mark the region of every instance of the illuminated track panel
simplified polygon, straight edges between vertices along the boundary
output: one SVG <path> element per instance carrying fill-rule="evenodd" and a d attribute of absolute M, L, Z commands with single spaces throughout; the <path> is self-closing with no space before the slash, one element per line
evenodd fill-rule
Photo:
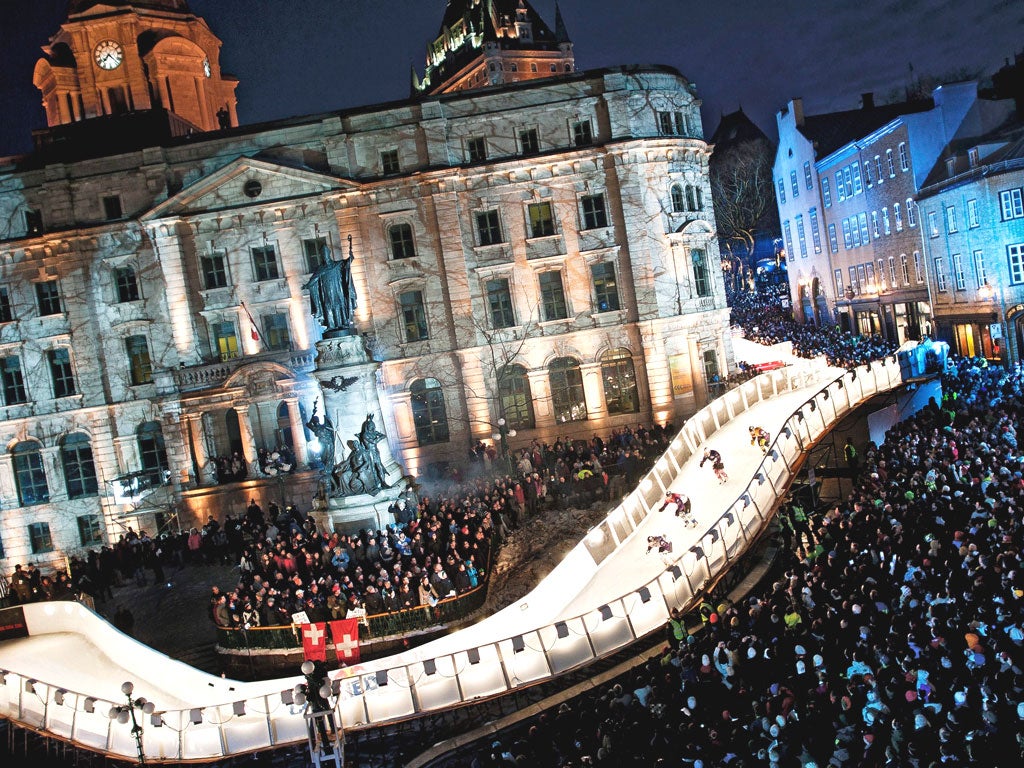
<path fill-rule="evenodd" d="M 651 472 L 529 595 L 477 624 L 404 653 L 331 673 L 340 691 L 335 703 L 346 728 L 364 728 L 498 694 L 589 663 L 664 625 L 671 607 L 692 608 L 704 583 L 740 555 L 767 522 L 769 513 L 800 465 L 803 450 L 863 400 L 900 384 L 900 367 L 892 359 L 848 373 L 809 362 L 765 373 L 722 396 L 690 418 Z M 303 680 L 299 677 L 247 683 L 213 677 L 139 644 L 78 603 L 35 603 L 22 607 L 30 637 L 0 642 L 0 716 L 103 753 L 134 759 L 136 751 L 129 727 L 107 717 L 112 705 L 122 703 L 121 681 L 133 680 L 136 694 L 156 703 L 157 713 L 143 722 L 146 758 L 153 761 L 208 760 L 305 740 L 303 708 L 284 703 L 281 694 Z M 670 510 L 658 512 L 667 490 L 684 490 L 690 497 L 700 526 L 686 529 Z M 719 486 L 708 467 L 697 467 L 705 443 L 721 451 L 730 480 Z M 766 427 L 774 439 L 767 457 L 750 445 L 746 428 L 754 423 Z M 674 544 L 670 559 L 646 553 L 647 535 L 666 534 Z"/>

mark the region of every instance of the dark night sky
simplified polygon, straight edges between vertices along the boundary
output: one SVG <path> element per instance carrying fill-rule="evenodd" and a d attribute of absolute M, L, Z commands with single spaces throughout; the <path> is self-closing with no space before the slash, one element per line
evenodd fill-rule
<path fill-rule="evenodd" d="M 705 131 L 710 136 L 722 112 L 742 107 L 765 131 L 774 136 L 774 114 L 790 97 L 803 96 L 808 113 L 857 108 L 861 92 L 872 91 L 883 101 L 908 82 L 910 63 L 918 75 L 939 75 L 962 70 L 990 74 L 1024 45 L 1024 5 L 1018 0 L 861 0 L 740 0 L 712 3 L 687 3 L 658 0 L 561 0 L 561 9 L 574 44 L 578 69 L 633 63 L 672 64 L 696 84 L 704 105 Z M 426 43 L 438 32 L 445 0 L 189 0 L 192 11 L 203 16 L 223 43 L 221 67 L 240 78 L 238 112 L 243 124 L 406 98 L 411 64 L 422 72 Z M 40 49 L 65 16 L 66 0 L 0 0 L 0 156 L 27 150 L 31 144 L 30 131 L 45 124 L 39 96 L 30 79 Z M 555 0 L 534 0 L 535 8 L 553 26 Z"/>

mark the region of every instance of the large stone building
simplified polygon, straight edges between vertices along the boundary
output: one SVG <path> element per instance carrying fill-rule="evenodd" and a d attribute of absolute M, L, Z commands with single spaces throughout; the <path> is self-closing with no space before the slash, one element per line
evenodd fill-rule
<path fill-rule="evenodd" d="M 413 477 L 465 458 L 469 447 L 496 434 L 510 447 L 563 436 L 588 437 L 622 425 L 677 420 L 705 403 L 708 381 L 729 371 L 732 352 L 707 179 L 707 155 L 694 87 L 675 70 L 658 67 L 605 69 L 454 92 L 247 127 L 235 127 L 234 80 L 218 70 L 219 42 L 181 0 L 94 3 L 72 2 L 70 15 L 35 71 L 52 128 L 37 135 L 37 152 L 0 163 L 0 306 L 2 554 L 8 564 L 108 542 L 129 525 L 149 529 L 242 511 L 249 498 L 297 500 L 307 507 L 317 481 L 315 443 L 304 425 L 322 399 L 316 359 L 321 330 L 310 314 L 306 281 L 323 258 L 353 254 L 357 328 L 378 367 L 374 393 L 382 403 L 391 452 Z M 284 476 L 260 454 L 288 446 L 300 471 Z"/>
<path fill-rule="evenodd" d="M 861 110 L 805 116 L 801 99 L 793 99 L 777 116 L 780 140 L 775 162 L 775 184 L 795 316 L 806 322 L 835 322 L 854 333 L 879 334 L 898 344 L 932 332 L 932 315 L 915 196 L 946 146 L 957 137 L 977 134 L 981 127 L 1001 124 L 1012 108 L 1011 102 L 979 98 L 977 82 L 949 84 L 935 89 L 930 98 L 876 106 L 871 94 L 864 94 Z"/>

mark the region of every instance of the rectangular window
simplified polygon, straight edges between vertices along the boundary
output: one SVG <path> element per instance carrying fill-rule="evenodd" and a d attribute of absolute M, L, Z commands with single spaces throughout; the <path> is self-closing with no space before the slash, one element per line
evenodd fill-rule
<path fill-rule="evenodd" d="M 486 290 L 492 325 L 495 328 L 505 328 L 515 326 L 515 320 L 508 278 L 500 278 L 487 281 Z"/>
<path fill-rule="evenodd" d="M 1022 201 L 1022 190 L 1019 188 L 1001 192 L 1000 198 L 1003 221 L 1018 218 L 1024 217 L 1024 201 Z"/>
<path fill-rule="evenodd" d="M 981 287 L 989 285 L 986 268 L 984 260 L 984 254 L 982 250 L 974 250 L 973 255 L 974 265 L 978 287 Z"/>
<path fill-rule="evenodd" d="M 312 238 L 303 239 L 303 253 L 305 261 L 306 272 L 312 274 L 317 268 L 325 263 L 326 256 L 327 240 L 324 236 Z"/>
<path fill-rule="evenodd" d="M 251 248 L 254 272 L 254 277 L 257 282 L 278 279 L 279 273 L 275 248 L 272 246 L 263 246 Z"/>
<path fill-rule="evenodd" d="M 380 152 L 380 161 L 381 173 L 387 175 L 400 173 L 399 154 L 397 149 L 390 150 L 385 150 Z"/>
<path fill-rule="evenodd" d="M 905 172 L 909 170 L 909 159 L 906 142 L 899 142 L 898 148 L 901 171 Z"/>
<path fill-rule="evenodd" d="M 499 214 L 497 210 L 479 211 L 475 215 L 479 244 L 482 246 L 488 246 L 498 244 L 503 242 L 503 237 L 501 229 Z"/>
<path fill-rule="evenodd" d="M 956 218 L 955 206 L 946 206 L 945 211 L 947 233 L 951 234 L 957 232 L 958 230 Z"/>
<path fill-rule="evenodd" d="M 581 200 L 583 213 L 583 221 L 584 229 L 593 229 L 608 227 L 608 220 L 605 207 L 605 201 L 603 193 L 594 195 L 583 196 Z"/>
<path fill-rule="evenodd" d="M 843 181 L 845 198 L 851 198 L 853 195 L 853 186 L 851 169 L 849 166 L 843 169 Z"/>
<path fill-rule="evenodd" d="M 969 228 L 977 228 L 980 224 L 977 201 L 976 199 L 971 199 L 966 202 L 967 210 L 967 220 Z"/>
<path fill-rule="evenodd" d="M 572 127 L 573 145 L 578 147 L 583 146 L 588 146 L 593 143 L 593 137 L 591 123 L 588 119 L 574 123 Z"/>
<path fill-rule="evenodd" d="M 973 147 L 968 150 L 968 155 L 969 167 L 973 168 L 977 167 L 980 161 L 980 155 L 978 147 Z"/>
<path fill-rule="evenodd" d="M 852 164 L 853 190 L 854 195 L 858 195 L 862 193 L 863 190 L 859 162 L 857 162 Z"/>
<path fill-rule="evenodd" d="M 487 150 L 486 139 L 482 137 L 475 137 L 467 140 L 467 149 L 468 161 L 472 163 L 481 162 L 487 160 Z"/>
<path fill-rule="evenodd" d="M 834 279 L 836 295 L 838 297 L 842 297 L 844 293 L 843 277 L 841 269 L 834 269 Z"/>
<path fill-rule="evenodd" d="M 783 179 L 779 178 L 777 182 L 777 186 L 780 203 L 784 204 L 786 201 L 786 196 L 785 185 Z"/>
<path fill-rule="evenodd" d="M 805 161 L 803 165 L 804 178 L 805 186 L 807 190 L 811 190 L 813 186 L 813 179 L 811 169 L 811 165 L 809 161 Z"/>
<path fill-rule="evenodd" d="M 19 356 L 13 355 L 0 359 L 0 373 L 2 377 L 4 404 L 8 406 L 27 402 L 27 398 Z"/>
<path fill-rule="evenodd" d="M 859 292 L 859 283 L 857 277 L 857 268 L 853 266 L 848 267 L 849 281 L 849 287 L 853 295 L 857 295 Z"/>
<path fill-rule="evenodd" d="M 1024 283 L 1024 244 L 1013 244 L 1007 246 L 1007 250 L 1010 279 L 1011 284 L 1018 285 Z"/>
<path fill-rule="evenodd" d="M 856 215 L 850 218 L 851 225 L 852 243 L 855 248 L 862 244 L 859 226 Z"/>
<path fill-rule="evenodd" d="M 839 253 L 836 227 L 835 223 L 828 223 L 828 234 L 831 254 Z"/>
<path fill-rule="evenodd" d="M 544 321 L 561 320 L 567 318 L 567 308 L 561 272 L 555 271 L 550 271 L 539 274 L 539 284 L 541 300 L 542 317 Z"/>
<path fill-rule="evenodd" d="M 873 185 L 872 174 L 872 167 L 870 162 L 867 161 L 863 163 L 863 171 L 865 182 L 866 187 L 870 189 Z"/>
<path fill-rule="evenodd" d="M 882 163 L 880 158 L 877 154 L 874 158 L 876 173 L 876 177 L 878 184 L 882 184 L 884 180 L 883 177 Z"/>
<path fill-rule="evenodd" d="M 906 210 L 908 226 L 911 227 L 915 227 L 917 214 L 916 209 L 916 205 L 912 198 L 907 198 L 906 203 Z"/>
<path fill-rule="evenodd" d="M 821 179 L 823 202 L 825 207 L 830 209 L 832 202 L 831 197 L 830 186 L 828 177 L 822 176 Z"/>
<path fill-rule="evenodd" d="M 954 285 L 956 290 L 966 290 L 966 280 L 962 262 L 962 255 L 958 253 L 952 256 Z"/>
<path fill-rule="evenodd" d="M 793 198 L 797 198 L 799 195 L 799 186 L 797 174 L 795 170 L 790 170 L 790 180 Z"/>
<path fill-rule="evenodd" d="M 872 234 L 875 239 L 879 238 L 881 233 L 879 219 L 877 211 L 871 211 L 871 226 Z"/>
<path fill-rule="evenodd" d="M 938 237 L 940 233 L 937 221 L 937 211 L 929 211 L 927 214 L 927 218 L 930 237 L 934 238 Z"/>
<path fill-rule="evenodd" d="M 866 272 L 864 263 L 856 266 L 857 274 L 857 289 L 858 293 L 861 293 L 869 288 L 866 282 Z"/>
<path fill-rule="evenodd" d="M 555 234 L 555 229 L 552 205 L 550 202 L 533 203 L 528 206 L 531 237 L 535 238 L 540 237 L 550 236 Z"/>
<path fill-rule="evenodd" d="M 797 235 L 801 258 L 807 258 L 807 246 L 805 229 L 802 214 L 798 214 L 795 218 L 796 227 L 797 231 Z"/>
<path fill-rule="evenodd" d="M 795 252 L 793 246 L 790 221 L 788 220 L 783 222 L 783 229 L 786 251 L 790 258 L 795 257 Z"/>
<path fill-rule="evenodd" d="M 818 216 L 815 208 L 813 208 L 809 211 L 810 225 L 811 223 L 812 242 L 815 254 L 820 254 L 822 249 L 821 246 L 821 234 L 820 232 Z"/>
<path fill-rule="evenodd" d="M 47 353 L 53 387 L 54 397 L 58 398 L 70 396 L 76 394 L 75 382 L 71 366 L 69 350 L 65 348 L 51 349 Z"/>
<path fill-rule="evenodd" d="M 519 132 L 520 154 L 526 156 L 538 154 L 540 152 L 539 135 L 537 128 L 523 129 Z"/>
<path fill-rule="evenodd" d="M 657 112 L 658 116 L 659 130 L 662 135 L 670 135 L 674 134 L 674 124 L 672 112 Z"/>
<path fill-rule="evenodd" d="M 921 258 L 920 252 L 915 250 L 913 253 L 913 258 L 916 283 L 921 284 L 925 282 L 925 277 L 922 259 Z"/>
<path fill-rule="evenodd" d="M 903 223 L 901 207 L 899 203 L 893 203 L 893 216 L 895 224 L 895 228 L 897 232 L 902 231 L 903 227 Z"/>
<path fill-rule="evenodd" d="M 887 165 L 889 173 L 889 177 L 891 178 L 895 177 L 895 169 L 893 153 L 892 149 L 886 149 L 886 155 Z"/>
<path fill-rule="evenodd" d="M 234 323 L 229 321 L 213 323 L 212 328 L 214 336 L 214 345 L 221 361 L 225 361 L 237 358 L 240 354 L 239 349 L 239 343 Z"/>
<path fill-rule="evenodd" d="M 850 221 L 847 217 L 842 220 L 842 225 L 844 240 L 844 247 L 848 250 L 852 248 L 852 229 L 850 225 Z"/>
<path fill-rule="evenodd" d="M 392 225 L 388 229 L 388 234 L 390 242 L 392 255 L 393 259 L 397 260 L 416 257 L 416 253 L 412 227 L 410 224 L 404 222 Z"/>
<path fill-rule="evenodd" d="M 877 259 L 877 267 L 876 278 L 878 282 L 879 290 L 885 290 L 886 286 L 886 281 L 885 264 L 884 259 Z"/>
<path fill-rule="evenodd" d="M 15 319 L 8 286 L 0 286 L 0 323 L 4 323 L 11 322 Z"/>
<path fill-rule="evenodd" d="M 132 267 L 116 268 L 114 273 L 117 297 L 118 303 L 123 303 L 137 301 L 140 297 L 138 284 L 135 271 Z"/>
<path fill-rule="evenodd" d="M 38 306 L 39 316 L 50 316 L 62 313 L 59 291 L 58 280 L 50 280 L 35 284 Z"/>
<path fill-rule="evenodd" d="M 116 195 L 104 196 L 102 199 L 102 204 L 105 220 L 117 220 L 122 218 L 123 214 L 121 201 L 120 197 Z"/>
<path fill-rule="evenodd" d="M 890 285 L 895 289 L 898 285 L 898 276 L 895 256 L 889 256 L 888 259 L 890 281 Z"/>
<path fill-rule="evenodd" d="M 407 344 L 428 339 L 428 330 L 423 296 L 422 291 L 415 290 L 401 293 L 399 299 L 404 340 Z"/>
<path fill-rule="evenodd" d="M 101 520 L 100 516 L 95 514 L 80 515 L 77 519 L 81 545 L 84 547 L 99 546 L 103 544 Z"/>
<path fill-rule="evenodd" d="M 876 277 L 873 263 L 868 263 L 862 267 L 865 271 L 864 278 L 864 284 L 868 291 L 877 291 Z"/>
<path fill-rule="evenodd" d="M 26 209 L 24 213 L 27 235 L 35 235 L 42 234 L 44 229 L 42 212 L 37 209 Z"/>
<path fill-rule="evenodd" d="M 133 386 L 145 384 L 152 382 L 152 367 L 147 339 L 144 335 L 134 335 L 126 338 L 125 342 L 128 359 L 130 381 Z"/>
<path fill-rule="evenodd" d="M 889 211 L 887 207 L 882 207 L 882 215 L 883 231 L 885 235 L 891 235 L 891 226 L 890 222 Z"/>
<path fill-rule="evenodd" d="M 205 289 L 209 290 L 226 287 L 228 283 L 227 279 L 226 260 L 226 254 L 222 251 L 214 251 L 206 255 L 202 256 L 200 260 L 203 280 Z"/>
<path fill-rule="evenodd" d="M 939 292 L 944 292 L 948 291 L 947 276 L 944 272 L 944 262 L 943 257 L 936 257 L 934 260 L 936 285 Z"/>
<path fill-rule="evenodd" d="M 866 212 L 862 212 L 858 214 L 858 219 L 860 227 L 861 237 L 861 242 L 866 245 L 870 242 L 869 238 L 868 221 Z"/>
<path fill-rule="evenodd" d="M 266 348 L 273 351 L 290 349 L 291 345 L 288 318 L 287 314 L 282 312 L 262 316 L 264 335 L 264 343 Z"/>
<path fill-rule="evenodd" d="M 50 552 L 54 550 L 49 524 L 44 522 L 42 523 L 33 523 L 28 526 L 31 550 L 33 554 L 38 554 Z"/>
<path fill-rule="evenodd" d="M 591 271 L 594 287 L 597 312 L 617 311 L 620 307 L 614 264 L 610 262 L 601 262 L 591 265 Z"/>
<path fill-rule="evenodd" d="M 910 285 L 909 264 L 907 255 L 904 253 L 900 255 L 900 266 L 902 274 L 902 280 L 904 285 Z"/>

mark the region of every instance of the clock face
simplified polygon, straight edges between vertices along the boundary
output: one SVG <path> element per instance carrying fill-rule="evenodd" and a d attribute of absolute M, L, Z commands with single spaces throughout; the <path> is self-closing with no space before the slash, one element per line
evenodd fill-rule
<path fill-rule="evenodd" d="M 210 63 L 208 59 L 204 59 L 203 64 L 203 69 L 204 73 L 207 78 L 211 77 L 212 73 L 211 67 Z"/>
<path fill-rule="evenodd" d="M 123 50 L 118 42 L 111 40 L 101 41 L 96 47 L 94 54 L 98 66 L 106 70 L 113 70 L 120 66 L 123 60 Z"/>

